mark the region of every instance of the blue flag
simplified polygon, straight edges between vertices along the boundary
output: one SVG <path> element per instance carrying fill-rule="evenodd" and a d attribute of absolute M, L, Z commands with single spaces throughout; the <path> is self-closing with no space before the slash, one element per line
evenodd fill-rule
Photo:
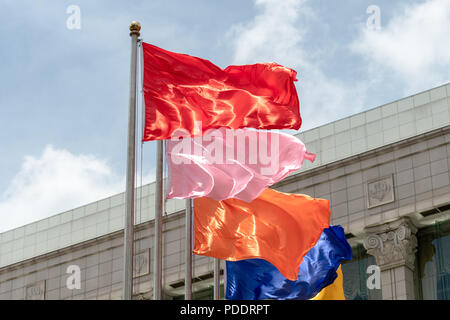
<path fill-rule="evenodd" d="M 292 299 L 301 300 L 305 300 L 313 298 L 324 288 L 333 283 L 337 276 L 336 271 L 340 265 L 342 260 L 352 260 L 352 250 L 346 239 L 344 231 L 341 226 L 331 226 L 324 229 L 316 245 L 307 253 L 302 262 L 299 269 L 299 274 L 296 281 L 291 281 L 286 278 L 268 261 L 261 259 L 250 259 L 238 261 L 226 261 L 227 277 L 226 298 L 232 300 L 260 300 L 265 299 L 288 300 Z"/>

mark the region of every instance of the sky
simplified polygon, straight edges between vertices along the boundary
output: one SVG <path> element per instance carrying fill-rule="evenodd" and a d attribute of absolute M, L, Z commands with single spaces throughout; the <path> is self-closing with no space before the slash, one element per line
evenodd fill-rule
<path fill-rule="evenodd" d="M 260 62 L 276 62 L 298 71 L 297 87 L 303 124 L 299 132 L 450 82 L 450 0 L 351 0 L 343 1 L 321 0 L 235 0 L 219 1 L 205 0 L 99 1 L 2 0 L 0 4 L 0 159 L 0 232 L 8 230 L 125 191 L 125 180 L 130 57 L 129 23 L 135 19 L 141 23 L 141 39 L 168 50 L 205 58 L 223 68 L 233 64 L 250 64 Z M 155 168 L 155 142 L 137 144 L 143 160 L 138 165 L 138 184 L 153 181 Z"/>

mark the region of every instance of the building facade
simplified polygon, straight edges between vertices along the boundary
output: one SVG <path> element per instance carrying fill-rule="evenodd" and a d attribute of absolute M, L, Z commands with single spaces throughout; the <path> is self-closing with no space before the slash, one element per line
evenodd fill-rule
<path fill-rule="evenodd" d="M 303 168 L 272 187 L 283 192 L 307 194 L 311 196 L 330 200 L 331 224 L 343 226 L 353 250 L 354 259 L 343 264 L 344 289 L 347 299 L 430 299 L 449 300 L 450 294 L 450 83 L 301 133 L 297 135 L 317 157 L 314 163 L 305 163 Z M 124 193 L 116 195 L 0 234 L 0 299 L 122 299 L 123 254 Z M 152 253 L 155 185 L 149 184 L 136 189 L 134 297 L 137 299 L 152 299 Z M 184 200 L 168 200 L 163 219 L 163 290 L 165 299 L 182 299 L 184 291 Z M 195 299 L 212 299 L 213 258 L 193 255 L 193 286 Z M 78 287 L 76 274 L 80 274 Z"/>

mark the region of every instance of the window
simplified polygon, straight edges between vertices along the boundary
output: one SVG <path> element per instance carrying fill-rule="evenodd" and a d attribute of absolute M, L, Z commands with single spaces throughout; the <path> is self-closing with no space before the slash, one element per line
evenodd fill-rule
<path fill-rule="evenodd" d="M 352 248 L 353 254 L 353 259 L 350 261 L 345 261 L 342 265 L 344 293 L 347 300 L 381 300 L 382 298 L 381 289 L 367 289 L 367 277 L 368 279 L 367 268 L 371 265 L 376 265 L 375 258 L 367 254 L 366 251 L 362 245 L 358 245 Z"/>
<path fill-rule="evenodd" d="M 450 221 L 445 221 L 420 230 L 418 234 L 418 240 L 419 246 L 417 254 L 419 283 L 420 287 L 420 298 L 426 300 L 450 300 Z"/>

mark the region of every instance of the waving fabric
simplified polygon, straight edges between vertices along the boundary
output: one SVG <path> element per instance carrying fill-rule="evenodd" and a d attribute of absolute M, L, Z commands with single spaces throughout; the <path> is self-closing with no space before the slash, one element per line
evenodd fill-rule
<path fill-rule="evenodd" d="M 333 283 L 337 277 L 337 270 L 343 260 L 352 260 L 352 250 L 345 237 L 344 229 L 340 226 L 333 226 L 324 229 L 317 243 L 306 255 L 300 265 L 298 276 L 295 281 L 291 281 L 286 278 L 270 263 L 261 259 L 253 259 L 238 261 L 226 261 L 227 274 L 226 299 L 251 300 L 271 299 L 284 300 L 292 299 L 303 300 L 314 298 L 323 289 Z"/>
<path fill-rule="evenodd" d="M 221 201 L 216 201 L 206 197 L 194 199 L 194 224 L 195 238 L 194 253 L 231 261 L 258 258 L 266 260 L 275 266 L 283 276 L 290 280 L 297 280 L 301 262 L 310 249 L 316 245 L 324 228 L 329 227 L 330 212 L 328 200 L 312 198 L 306 195 L 282 193 L 271 189 L 266 189 L 261 195 L 250 203 L 236 199 L 229 199 Z"/>
<path fill-rule="evenodd" d="M 147 43 L 143 43 L 143 85 L 145 105 L 145 120 L 143 141 L 170 139 L 175 130 L 182 129 L 191 135 L 201 135 L 206 131 L 212 128 L 226 127 L 234 129 L 248 127 L 260 129 L 299 129 L 301 125 L 298 95 L 294 84 L 297 72 L 275 63 L 261 63 L 249 65 L 230 66 L 223 70 L 207 60 L 187 55 L 167 51 Z"/>
<path fill-rule="evenodd" d="M 200 197 L 208 197 L 215 200 L 222 200 L 234 198 L 249 202 L 258 197 L 266 188 L 283 179 L 291 173 L 301 168 L 304 160 L 314 161 L 315 155 L 308 152 L 302 141 L 291 135 L 278 132 L 271 132 L 246 129 L 233 130 L 223 128 L 212 130 L 203 137 L 187 138 L 180 140 L 169 140 L 167 144 L 167 158 L 169 170 L 169 188 L 167 198 L 175 198 L 180 199 Z"/>

